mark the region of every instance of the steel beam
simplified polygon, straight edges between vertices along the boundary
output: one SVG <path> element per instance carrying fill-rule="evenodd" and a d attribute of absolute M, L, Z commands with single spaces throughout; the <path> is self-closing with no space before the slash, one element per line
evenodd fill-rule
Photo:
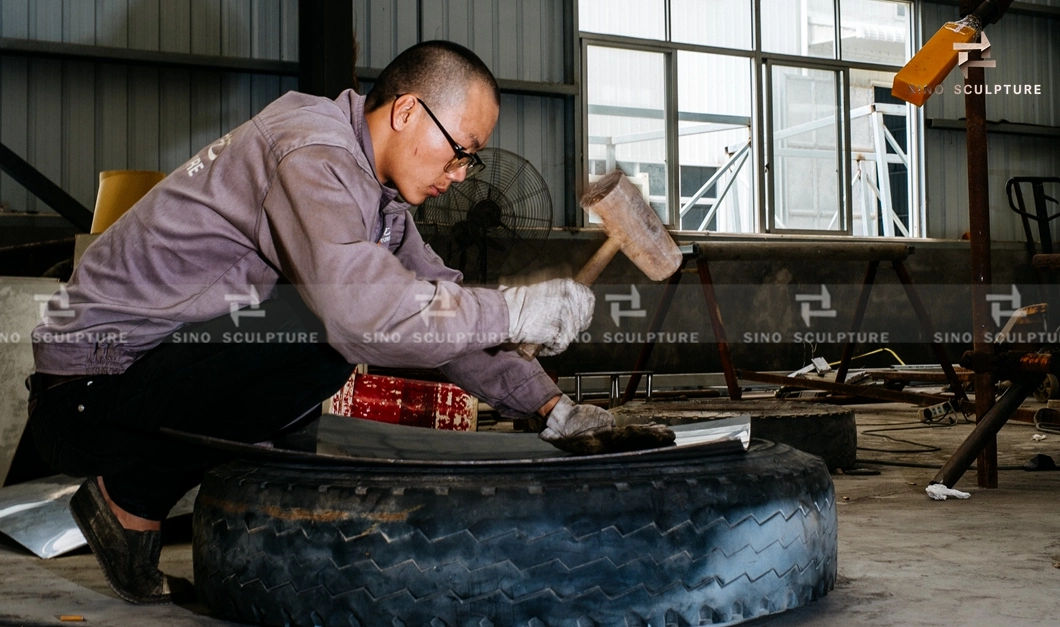
<path fill-rule="evenodd" d="M 86 233 L 90 231 L 93 213 L 38 170 L 0 142 L 0 170 L 10 175 L 13 179 L 71 223 L 79 230 Z"/>
<path fill-rule="evenodd" d="M 310 94 L 333 98 L 346 89 L 356 87 L 354 39 L 353 30 L 353 2 L 338 0 L 299 0 L 299 90 Z"/>

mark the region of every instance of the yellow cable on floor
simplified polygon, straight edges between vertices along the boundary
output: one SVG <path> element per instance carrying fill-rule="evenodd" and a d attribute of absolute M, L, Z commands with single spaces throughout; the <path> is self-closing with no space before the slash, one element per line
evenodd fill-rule
<path fill-rule="evenodd" d="M 886 348 L 880 348 L 864 354 L 853 357 L 851 361 L 876 354 L 882 352 L 886 352 L 892 355 L 897 360 L 900 365 L 907 365 L 892 349 Z M 841 360 L 840 361 L 830 362 L 829 365 L 834 366 L 840 364 Z"/>

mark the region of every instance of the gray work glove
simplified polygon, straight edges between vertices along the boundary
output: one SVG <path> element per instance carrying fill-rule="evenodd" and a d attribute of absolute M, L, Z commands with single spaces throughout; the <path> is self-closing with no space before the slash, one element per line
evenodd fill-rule
<path fill-rule="evenodd" d="M 595 297 L 590 289 L 569 279 L 554 279 L 526 286 L 501 287 L 500 292 L 504 297 L 509 313 L 509 342 L 539 344 L 543 346 L 539 354 L 543 356 L 554 355 L 563 352 L 579 333 L 589 327 L 595 304 Z"/>
<path fill-rule="evenodd" d="M 545 429 L 538 435 L 541 439 L 560 449 L 571 453 L 583 455 L 621 452 L 669 446 L 675 442 L 675 434 L 664 425 L 629 425 L 616 428 L 615 419 L 607 410 L 591 405 L 577 405 L 567 396 L 563 394 L 548 415 Z"/>

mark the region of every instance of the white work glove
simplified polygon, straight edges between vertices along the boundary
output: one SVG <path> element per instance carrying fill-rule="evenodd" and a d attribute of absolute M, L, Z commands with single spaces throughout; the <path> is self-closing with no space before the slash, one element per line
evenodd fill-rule
<path fill-rule="evenodd" d="M 504 297 L 509 313 L 509 341 L 515 343 L 542 344 L 541 355 L 548 356 L 563 352 L 579 333 L 589 327 L 595 304 L 595 297 L 590 289 L 569 279 L 554 279 L 526 286 L 503 287 L 499 290 Z"/>
<path fill-rule="evenodd" d="M 541 439 L 561 449 L 571 452 L 587 452 L 580 446 L 574 451 L 570 446 L 571 440 L 580 441 L 587 437 L 598 435 L 602 432 L 614 429 L 616 423 L 611 413 L 603 409 L 592 405 L 577 405 L 566 395 L 562 395 L 547 417 L 546 425 L 539 435 Z"/>
<path fill-rule="evenodd" d="M 607 410 L 591 405 L 576 405 L 568 396 L 562 395 L 547 417 L 546 426 L 538 436 L 543 440 L 564 451 L 581 455 L 624 452 L 665 447 L 675 445 L 675 433 L 664 424 L 633 424 L 617 427 L 614 417 Z"/>

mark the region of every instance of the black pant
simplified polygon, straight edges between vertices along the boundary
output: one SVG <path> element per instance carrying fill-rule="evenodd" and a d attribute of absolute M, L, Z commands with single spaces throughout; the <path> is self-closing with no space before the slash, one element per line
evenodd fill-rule
<path fill-rule="evenodd" d="M 295 295 L 262 303 L 263 317 L 241 316 L 237 327 L 229 315 L 180 329 L 161 345 L 148 352 L 120 375 L 96 375 L 70 381 L 42 391 L 35 385 L 36 405 L 28 423 L 43 458 L 58 472 L 76 476 L 102 476 L 110 497 L 124 510 L 147 519 L 162 520 L 185 492 L 199 483 L 206 468 L 230 457 L 224 452 L 163 437 L 158 431 L 161 427 L 247 443 L 266 442 L 308 415 L 347 381 L 354 368 L 327 343 L 319 323 Z"/>

